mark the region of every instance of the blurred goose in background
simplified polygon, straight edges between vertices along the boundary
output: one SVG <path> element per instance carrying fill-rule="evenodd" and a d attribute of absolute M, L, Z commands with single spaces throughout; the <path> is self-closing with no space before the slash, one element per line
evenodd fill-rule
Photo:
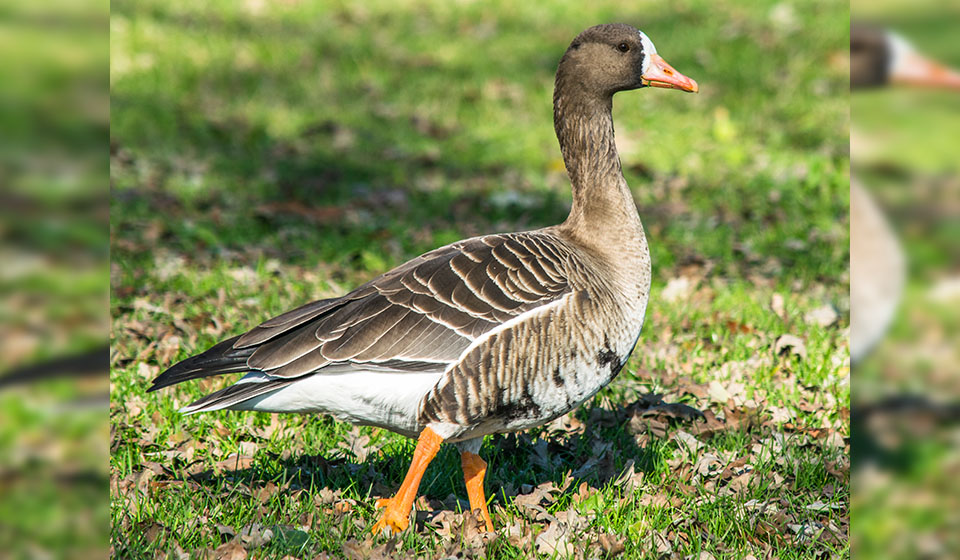
<path fill-rule="evenodd" d="M 478 455 L 484 435 L 530 429 L 572 410 L 606 386 L 624 366 L 639 337 L 650 289 L 651 267 L 645 235 L 617 153 L 611 111 L 615 92 L 652 87 L 698 92 L 698 83 L 671 68 L 644 33 L 625 24 L 590 27 L 574 39 L 557 66 L 554 97 L 554 126 L 572 185 L 573 199 L 570 215 L 562 224 L 529 232 L 488 235 L 460 241 L 417 257 L 341 297 L 314 302 L 277 317 L 171 367 L 153 381 L 152 391 L 191 379 L 248 371 L 242 379 L 183 408 L 185 413 L 224 409 L 328 414 L 353 423 L 382 427 L 418 439 L 410 468 L 395 497 L 377 502 L 386 509 L 373 529 L 405 530 L 422 475 L 444 441 L 457 444 L 472 510 L 479 510 L 489 531 L 493 529 L 482 487 L 486 464 Z"/>
<path fill-rule="evenodd" d="M 856 89 L 901 85 L 960 90 L 960 73 L 919 53 L 913 45 L 899 34 L 879 26 L 863 23 L 852 23 L 851 28 L 851 88 Z"/>
<path fill-rule="evenodd" d="M 856 176 L 851 178 L 851 231 L 851 314 L 850 351 L 852 364 L 861 361 L 882 338 L 893 318 L 904 287 L 906 275 L 906 259 L 897 237 L 881 209 Z M 851 26 L 851 88 L 855 90 L 895 85 L 960 90 L 960 73 L 922 55 L 904 38 L 884 28 L 869 24 L 855 23 Z M 855 155 L 859 136 L 852 130 L 851 149 Z"/>

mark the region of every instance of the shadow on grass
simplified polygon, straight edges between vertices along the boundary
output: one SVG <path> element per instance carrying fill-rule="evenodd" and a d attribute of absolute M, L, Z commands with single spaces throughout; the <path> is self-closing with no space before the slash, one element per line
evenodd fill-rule
<path fill-rule="evenodd" d="M 625 465 L 632 461 L 635 469 L 649 475 L 657 471 L 659 454 L 655 446 L 639 447 L 633 433 L 624 428 L 637 413 L 650 410 L 649 403 L 658 401 L 643 400 L 609 410 L 597 407 L 586 407 L 579 412 L 588 419 L 580 432 L 547 432 L 545 427 L 527 433 L 496 435 L 488 440 L 481 451 L 489 465 L 485 484 L 488 496 L 502 507 L 508 507 L 513 498 L 547 482 L 563 490 L 552 497 L 555 503 L 571 504 L 581 483 L 586 482 L 591 488 L 602 488 L 614 482 L 623 474 Z M 335 492 L 355 489 L 360 497 L 369 500 L 374 497 L 392 495 L 400 485 L 412 455 L 412 444 L 407 451 L 387 453 L 373 453 L 362 462 L 342 456 L 301 455 L 284 458 L 272 455 L 269 468 L 254 466 L 215 474 L 210 470 L 191 475 L 179 472 L 179 480 L 190 481 L 221 492 L 227 489 L 253 495 L 271 483 L 285 489 L 302 489 L 313 495 L 324 489 Z M 468 510 L 458 456 L 453 446 L 444 446 L 428 469 L 419 493 L 436 508 Z M 688 407 L 690 415 L 670 422 L 692 422 L 700 412 Z"/>

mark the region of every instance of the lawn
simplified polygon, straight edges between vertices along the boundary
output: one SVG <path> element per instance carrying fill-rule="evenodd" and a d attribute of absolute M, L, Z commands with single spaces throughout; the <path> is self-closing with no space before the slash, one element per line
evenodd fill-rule
<path fill-rule="evenodd" d="M 960 550 L 960 495 L 954 482 L 960 463 L 956 450 L 960 429 L 954 417 L 931 414 L 937 405 L 956 406 L 960 392 L 957 373 L 960 369 L 960 290 L 960 250 L 957 243 L 960 220 L 960 163 L 955 155 L 960 151 L 960 96 L 955 92 L 891 88 L 851 95 L 851 114 L 855 137 L 854 169 L 888 214 L 908 258 L 908 276 L 906 289 L 887 337 L 854 372 L 856 404 L 862 412 L 873 406 L 873 413 L 858 415 L 856 429 L 853 515 L 857 520 L 851 538 L 859 556 L 874 558 L 899 558 L 932 555 L 955 558 Z M 960 5 L 926 0 L 910 3 L 887 0 L 878 2 L 858 1 L 852 5 L 855 16 L 885 24 L 909 40 L 920 51 L 955 68 L 960 67 L 960 52 L 956 50 Z M 880 398 L 905 396 L 922 405 L 884 411 L 874 406 Z"/>
<path fill-rule="evenodd" d="M 663 3 L 461 2 L 129 2 L 111 3 L 111 539 L 113 556 L 128 558 L 181 556 L 374 558 L 387 556 L 521 558 L 532 557 L 844 557 L 849 555 L 848 178 L 848 7 L 842 2 L 753 3 L 698 1 Z M 470 235 L 541 227 L 562 221 L 570 205 L 569 186 L 553 133 L 550 102 L 556 62 L 573 36 L 589 25 L 612 21 L 630 22 L 645 30 L 671 65 L 701 83 L 698 96 L 648 89 L 616 96 L 614 114 L 621 157 L 650 241 L 655 281 L 644 331 L 630 361 L 615 381 L 580 409 L 526 434 L 489 437 L 480 453 L 489 463 L 486 486 L 497 534 L 481 533 L 469 511 L 455 449 L 443 449 L 424 476 L 415 526 L 397 537 L 371 536 L 375 498 L 395 492 L 412 457 L 413 441 L 377 428 L 355 428 L 328 418 L 228 412 L 181 416 L 176 409 L 230 381 L 214 378 L 147 395 L 150 379 L 178 360 L 306 301 L 337 295 L 427 250 Z M 701 410 L 705 418 L 691 419 L 676 402 Z"/>

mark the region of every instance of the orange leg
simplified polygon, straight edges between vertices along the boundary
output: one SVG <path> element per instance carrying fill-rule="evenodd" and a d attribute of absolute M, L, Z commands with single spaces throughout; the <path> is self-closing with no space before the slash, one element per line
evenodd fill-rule
<path fill-rule="evenodd" d="M 379 533 L 384 527 L 388 527 L 394 532 L 404 531 L 409 526 L 409 515 L 415 499 L 419 485 L 425 470 L 443 443 L 443 439 L 427 426 L 420 434 L 410 467 L 401 486 L 393 498 L 377 500 L 376 506 L 386 508 L 372 530 L 374 534 Z"/>
<path fill-rule="evenodd" d="M 485 521 L 487 531 L 493 531 L 494 527 L 488 511 L 483 485 L 486 467 L 488 465 L 479 456 L 470 452 L 466 451 L 461 453 L 461 461 L 470 504 L 471 510 L 480 510 L 481 514 Z"/>

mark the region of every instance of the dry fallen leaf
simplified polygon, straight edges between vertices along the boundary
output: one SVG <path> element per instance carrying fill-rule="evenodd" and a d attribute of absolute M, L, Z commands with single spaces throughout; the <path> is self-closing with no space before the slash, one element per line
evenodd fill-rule
<path fill-rule="evenodd" d="M 370 445 L 370 436 L 362 434 L 359 427 L 355 426 L 344 436 L 343 440 L 338 443 L 338 447 L 342 449 L 355 458 L 357 463 L 365 463 L 369 454 L 379 449 L 380 445 Z"/>
<path fill-rule="evenodd" d="M 532 540 L 532 530 L 530 524 L 523 524 L 519 522 L 514 522 L 501 529 L 500 534 L 506 537 L 508 541 L 512 545 L 526 551 L 531 549 Z"/>
<path fill-rule="evenodd" d="M 708 395 L 711 402 L 724 404 L 729 400 L 730 396 L 729 392 L 726 389 L 719 381 L 712 380 L 709 385 Z"/>
<path fill-rule="evenodd" d="M 806 322 L 818 325 L 825 328 L 834 325 L 839 319 L 839 315 L 832 305 L 827 304 L 807 312 L 804 317 Z"/>
<path fill-rule="evenodd" d="M 739 494 L 743 493 L 749 486 L 752 476 L 752 472 L 746 472 L 730 480 L 726 487 L 727 493 Z"/>
<path fill-rule="evenodd" d="M 774 293 L 771 298 L 771 308 L 775 315 L 776 315 L 782 319 L 786 320 L 785 305 L 784 297 L 778 293 Z"/>
<path fill-rule="evenodd" d="M 606 554 L 610 557 L 615 557 L 622 553 L 625 549 L 625 540 L 608 533 L 601 533 L 599 536 L 598 541 Z"/>
<path fill-rule="evenodd" d="M 758 511 L 765 514 L 776 514 L 779 510 L 778 506 L 774 503 L 770 503 L 766 501 L 757 500 L 756 498 L 743 503 L 744 508 L 753 511 Z"/>
<path fill-rule="evenodd" d="M 214 560 L 245 560 L 248 555 L 247 551 L 238 539 L 234 539 L 221 545 L 214 550 Z"/>
<path fill-rule="evenodd" d="M 633 493 L 635 489 L 639 488 L 642 484 L 644 475 L 643 471 L 636 472 L 634 460 L 630 459 L 617 479 L 613 482 L 614 486 L 619 486 L 628 494 Z M 585 496 L 579 499 L 575 498 L 575 501 L 581 501 L 587 497 Z M 583 489 L 583 485 L 581 485 L 581 490 Z"/>
<path fill-rule="evenodd" d="M 804 507 L 806 509 L 811 511 L 820 512 L 826 512 L 832 510 L 837 510 L 841 509 L 844 505 L 837 503 L 833 503 L 829 504 L 821 502 L 822 501 L 818 500 L 817 501 Z"/>
<path fill-rule="evenodd" d="M 344 542 L 341 549 L 344 554 L 344 556 L 350 560 L 366 560 L 371 557 L 371 552 L 373 541 L 371 537 L 363 541 L 353 538 L 351 538 Z"/>
<path fill-rule="evenodd" d="M 690 278 L 685 276 L 680 276 L 669 280 L 661 293 L 660 297 L 664 301 L 672 303 L 681 300 L 688 299 L 691 294 L 696 287 L 696 282 Z"/>
<path fill-rule="evenodd" d="M 682 430 L 678 430 L 675 435 L 676 440 L 682 443 L 690 453 L 695 453 L 700 449 L 704 447 L 704 444 L 697 439 L 694 435 Z"/>
<path fill-rule="evenodd" d="M 540 554 L 555 555 L 569 555 L 573 553 L 574 547 L 568 540 L 570 535 L 567 529 L 559 521 L 554 521 L 549 524 L 546 530 L 537 535 L 535 542 L 537 550 Z"/>
<path fill-rule="evenodd" d="M 795 335 L 788 334 L 784 334 L 777 339 L 774 346 L 774 353 L 777 355 L 782 355 L 788 351 L 793 354 L 798 356 L 803 360 L 805 360 L 807 356 L 807 352 L 804 341 Z"/>
<path fill-rule="evenodd" d="M 706 453 L 701 455 L 694 465 L 694 471 L 698 473 L 701 476 L 708 476 L 716 474 L 721 471 L 722 463 L 719 457 L 712 453 Z"/>
<path fill-rule="evenodd" d="M 241 529 L 237 537 L 244 546 L 248 548 L 258 548 L 270 542 L 274 537 L 274 532 L 273 528 L 267 527 L 258 523 L 251 523 Z"/>
<path fill-rule="evenodd" d="M 655 530 L 651 532 L 651 543 L 658 553 L 664 556 L 668 556 L 672 554 L 673 550 L 671 543 L 661 532 Z"/>

